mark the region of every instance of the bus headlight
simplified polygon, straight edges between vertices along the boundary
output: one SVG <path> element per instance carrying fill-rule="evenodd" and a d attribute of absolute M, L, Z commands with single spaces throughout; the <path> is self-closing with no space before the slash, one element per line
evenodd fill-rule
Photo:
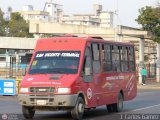
<path fill-rule="evenodd" d="M 71 89 L 69 88 L 58 88 L 58 93 L 61 94 L 66 94 L 71 92 Z"/>
<path fill-rule="evenodd" d="M 28 93 L 29 91 L 29 89 L 27 88 L 20 88 L 20 91 L 18 92 L 23 93 Z"/>

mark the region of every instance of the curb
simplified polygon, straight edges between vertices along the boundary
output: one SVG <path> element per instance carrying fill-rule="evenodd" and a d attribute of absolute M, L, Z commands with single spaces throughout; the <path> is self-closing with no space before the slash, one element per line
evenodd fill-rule
<path fill-rule="evenodd" d="M 152 90 L 158 89 L 159 91 L 160 87 L 160 86 L 151 85 L 153 86 L 147 85 L 149 86 L 146 85 L 144 86 L 137 86 L 137 89 L 154 89 Z"/>

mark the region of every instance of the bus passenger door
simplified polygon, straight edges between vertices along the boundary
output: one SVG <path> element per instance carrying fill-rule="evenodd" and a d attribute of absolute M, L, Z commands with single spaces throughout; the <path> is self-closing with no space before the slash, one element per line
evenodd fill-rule
<path fill-rule="evenodd" d="M 103 94 L 101 87 L 102 87 L 102 80 L 101 71 L 102 73 L 101 69 L 101 65 L 100 58 L 101 60 L 100 54 L 101 56 L 100 49 L 100 43 L 92 43 L 91 46 L 92 56 L 93 72 L 93 81 L 95 82 L 93 82 L 95 89 L 95 97 L 96 103 L 97 105 L 101 105 L 102 103 L 101 101 L 103 100 L 101 100 L 103 97 L 102 93 Z"/>
<path fill-rule="evenodd" d="M 83 77 L 84 83 L 83 87 L 82 85 L 83 88 L 82 88 L 85 94 L 87 101 L 87 106 L 90 107 L 94 107 L 96 106 L 95 101 L 94 87 L 93 80 L 92 64 L 91 60 L 92 60 L 91 56 L 90 47 L 87 47 L 85 51 L 84 61 L 83 66 L 82 73 L 81 73 Z"/>

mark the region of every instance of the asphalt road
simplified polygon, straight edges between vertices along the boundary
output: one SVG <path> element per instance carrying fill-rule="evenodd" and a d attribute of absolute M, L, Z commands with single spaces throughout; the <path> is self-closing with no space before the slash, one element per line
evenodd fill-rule
<path fill-rule="evenodd" d="M 85 111 L 84 118 L 84 120 L 160 120 L 160 91 L 152 91 L 148 92 L 139 92 L 137 96 L 134 100 L 124 102 L 124 111 L 120 113 L 115 113 L 109 114 L 105 106 L 99 107 L 95 109 L 87 111 Z M 24 119 L 21 112 L 21 107 L 17 101 L 16 97 L 10 96 L 0 96 L 0 120 L 2 119 L 2 115 L 7 114 L 8 120 L 22 120 Z M 71 120 L 71 115 L 67 112 L 59 111 L 61 112 L 53 112 L 47 111 L 43 112 L 37 111 L 34 117 L 34 120 Z"/>

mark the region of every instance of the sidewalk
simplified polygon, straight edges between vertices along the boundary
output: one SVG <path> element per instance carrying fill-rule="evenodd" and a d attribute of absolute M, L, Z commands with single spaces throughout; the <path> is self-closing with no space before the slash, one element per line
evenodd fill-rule
<path fill-rule="evenodd" d="M 146 85 L 144 85 L 138 84 L 137 87 L 138 90 L 146 90 L 144 89 L 149 90 L 160 90 L 160 83 L 157 83 L 156 80 L 147 80 L 146 83 Z"/>

